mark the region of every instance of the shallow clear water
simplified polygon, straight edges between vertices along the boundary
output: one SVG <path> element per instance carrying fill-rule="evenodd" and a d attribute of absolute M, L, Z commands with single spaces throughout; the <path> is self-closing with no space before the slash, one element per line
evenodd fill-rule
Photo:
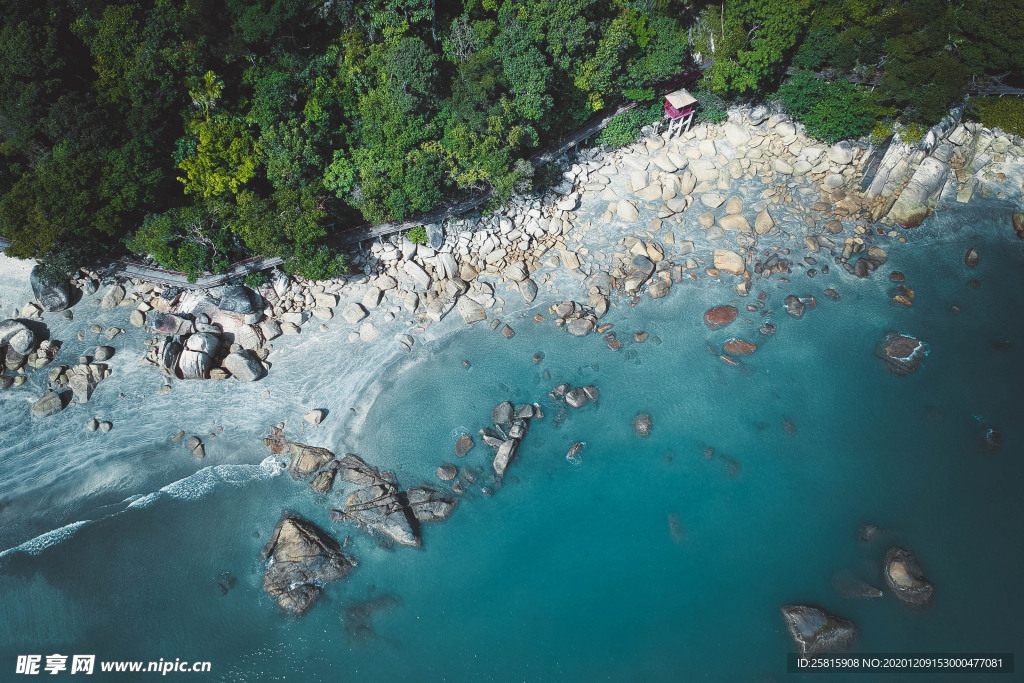
<path fill-rule="evenodd" d="M 856 652 L 1014 652 L 1023 641 L 1017 619 L 1024 602 L 1015 580 L 1024 557 L 1020 532 L 1024 429 L 1020 413 L 1023 256 L 1002 212 L 974 206 L 933 216 L 868 282 L 837 273 L 766 290 L 778 333 L 767 340 L 756 333 L 763 317 L 744 312 L 732 326 L 712 333 L 700 321 L 705 308 L 730 301 L 710 282 L 678 285 L 667 299 L 614 308 L 607 318 L 626 344 L 612 353 L 598 335 L 579 340 L 525 317 L 507 317 L 517 334 L 511 341 L 480 325 L 448 335 L 462 323 L 431 328 L 434 341 L 399 359 L 380 350 L 376 362 L 390 365 L 386 381 L 373 379 L 374 364 L 346 359 L 345 348 L 306 341 L 288 350 L 266 381 L 234 393 L 179 383 L 166 406 L 150 396 L 139 408 L 135 448 L 124 435 L 116 443 L 123 465 L 71 425 L 61 437 L 33 424 L 34 457 L 68 458 L 50 478 L 65 490 L 49 515 L 34 499 L 33 476 L 6 485 L 5 509 L 21 506 L 31 525 L 6 517 L 7 548 L 33 537 L 27 529 L 96 520 L 0 556 L 0 663 L 25 653 L 92 653 L 100 659 L 187 659 L 213 662 L 212 680 L 513 681 L 674 680 L 782 680 L 791 647 L 778 608 L 792 601 L 819 605 L 856 623 Z M 356 530 L 327 520 L 343 496 L 319 497 L 275 467 L 258 437 L 281 418 L 295 426 L 303 409 L 327 406 L 334 416 L 301 439 L 394 470 L 404 487 L 431 480 L 440 462 L 490 468 L 483 444 L 456 463 L 453 440 L 488 424 L 491 407 L 501 401 L 542 403 L 547 417 L 533 424 L 502 489 L 492 498 L 471 495 L 446 524 L 426 526 L 423 549 L 384 549 Z M 286 618 L 261 591 L 260 549 L 284 509 L 301 513 L 343 539 L 360 564 L 347 580 L 328 585 L 321 600 L 303 619 Z M 893 543 L 914 551 L 937 591 L 932 610 L 911 612 L 889 595 L 874 601 L 843 600 L 830 585 L 834 573 L 848 569 L 883 590 L 880 561 Z M 926 340 L 931 352 L 914 375 L 901 379 L 886 373 L 872 351 L 889 329 Z M 184 420 L 230 423 L 204 463 L 193 463 L 165 438 Z M 572 411 L 559 426 L 546 392 L 562 381 L 599 386 L 600 404 Z M 723 364 L 704 349 L 734 335 L 761 345 L 742 370 Z M 901 269 L 918 297 L 910 310 L 889 306 L 887 273 Z M 816 293 L 819 306 L 797 321 L 786 315 L 781 301 L 787 293 Z M 990 425 L 1005 433 L 1005 445 L 997 455 L 979 448 L 979 433 Z M 630 426 L 637 411 L 651 414 L 654 434 L 641 441 Z M 573 441 L 587 442 L 581 466 L 570 466 L 564 455 Z M 867 522 L 884 529 L 879 541 L 860 543 L 857 528 Z M 968 245 L 980 249 L 982 265 L 970 272 L 961 262 Z M 68 444 L 76 439 L 90 449 L 76 469 Z M 349 607 L 372 599 L 370 620 L 354 618 Z M 227 571 L 238 584 L 224 596 L 216 580 Z M 207 465 L 212 465 L 157 496 L 150 493 Z M 636 329 L 651 334 L 643 345 L 627 341 Z M 843 296 L 837 303 L 820 296 L 831 285 Z M 782 430 L 784 416 L 798 427 L 793 436 Z M 971 680 L 962 674 L 929 680 Z"/>

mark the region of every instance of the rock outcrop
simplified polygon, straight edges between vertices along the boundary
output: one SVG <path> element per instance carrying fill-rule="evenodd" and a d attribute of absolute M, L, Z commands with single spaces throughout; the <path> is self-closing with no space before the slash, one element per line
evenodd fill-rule
<path fill-rule="evenodd" d="M 311 522 L 295 515 L 284 513 L 261 552 L 262 559 L 268 562 L 263 581 L 263 590 L 276 599 L 282 609 L 300 615 L 309 609 L 319 597 L 324 583 L 345 577 L 355 565 L 354 560 L 342 553 L 339 544 L 324 531 Z"/>
<path fill-rule="evenodd" d="M 926 580 L 922 569 L 913 554 L 901 547 L 895 546 L 886 553 L 884 564 L 884 573 L 887 585 L 901 602 L 917 609 L 924 609 L 930 607 L 934 594 L 934 589 L 931 583 Z"/>
<path fill-rule="evenodd" d="M 912 337 L 895 332 L 890 332 L 883 341 L 878 344 L 875 354 L 884 362 L 887 371 L 897 376 L 905 377 L 916 370 L 928 351 L 927 344 Z"/>
<path fill-rule="evenodd" d="M 847 647 L 856 635 L 856 630 L 851 622 L 828 613 L 817 607 L 802 605 L 787 605 L 782 607 L 781 611 L 790 635 L 793 639 L 800 654 L 813 654 L 836 651 Z"/>
<path fill-rule="evenodd" d="M 30 283 L 36 303 L 41 307 L 43 311 L 52 312 L 65 310 L 70 305 L 70 288 L 68 282 L 51 282 L 40 277 L 40 266 L 36 265 L 30 273 Z"/>

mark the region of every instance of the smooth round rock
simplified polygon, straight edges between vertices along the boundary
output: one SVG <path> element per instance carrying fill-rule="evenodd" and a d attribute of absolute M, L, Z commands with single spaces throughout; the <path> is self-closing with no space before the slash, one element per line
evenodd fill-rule
<path fill-rule="evenodd" d="M 436 469 L 436 476 L 443 481 L 449 481 L 453 479 L 457 476 L 458 472 L 457 468 L 453 465 L 449 464 L 443 464 Z"/>

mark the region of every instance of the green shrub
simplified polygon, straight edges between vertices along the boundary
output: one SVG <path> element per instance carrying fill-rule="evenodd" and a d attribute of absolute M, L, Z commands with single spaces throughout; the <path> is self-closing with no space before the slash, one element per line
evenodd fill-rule
<path fill-rule="evenodd" d="M 1017 97 L 986 97 L 971 99 L 972 109 L 978 112 L 981 123 L 988 128 L 1000 128 L 1005 132 L 1024 137 L 1024 99 Z"/>
<path fill-rule="evenodd" d="M 717 124 L 720 123 L 727 118 L 727 104 L 723 99 L 708 89 L 702 88 L 698 88 L 693 94 L 698 101 L 697 119 L 700 121 L 705 121 Z"/>
<path fill-rule="evenodd" d="M 255 289 L 267 282 L 268 279 L 266 275 L 263 271 L 256 271 L 245 276 L 243 280 L 243 284 L 253 289 Z"/>
<path fill-rule="evenodd" d="M 811 71 L 801 70 L 779 88 L 778 94 L 790 114 L 803 123 L 809 135 L 832 144 L 843 139 L 860 137 L 872 131 L 875 121 L 874 104 L 870 93 L 843 79 L 828 81 L 815 78 Z"/>
<path fill-rule="evenodd" d="M 413 228 L 407 232 L 406 237 L 415 244 L 427 244 L 427 234 L 424 226 L 418 226 Z"/>
<path fill-rule="evenodd" d="M 927 133 L 929 129 L 928 127 L 918 123 L 914 123 L 899 129 L 899 135 L 902 140 L 913 144 L 921 141 Z"/>
<path fill-rule="evenodd" d="M 595 140 L 595 144 L 619 147 L 635 143 L 640 137 L 640 131 L 642 127 L 660 120 L 664 117 L 663 104 L 660 100 L 650 105 L 641 104 L 634 108 L 615 117 L 600 133 Z"/>

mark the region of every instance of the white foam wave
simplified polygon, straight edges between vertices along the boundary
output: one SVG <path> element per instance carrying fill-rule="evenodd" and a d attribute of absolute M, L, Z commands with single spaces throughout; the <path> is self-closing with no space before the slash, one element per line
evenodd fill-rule
<path fill-rule="evenodd" d="M 14 552 L 23 552 L 33 555 L 38 555 L 47 548 L 70 538 L 75 534 L 77 530 L 90 522 L 87 520 L 72 523 L 45 533 L 13 548 L 8 549 L 0 553 L 0 559 Z"/>

